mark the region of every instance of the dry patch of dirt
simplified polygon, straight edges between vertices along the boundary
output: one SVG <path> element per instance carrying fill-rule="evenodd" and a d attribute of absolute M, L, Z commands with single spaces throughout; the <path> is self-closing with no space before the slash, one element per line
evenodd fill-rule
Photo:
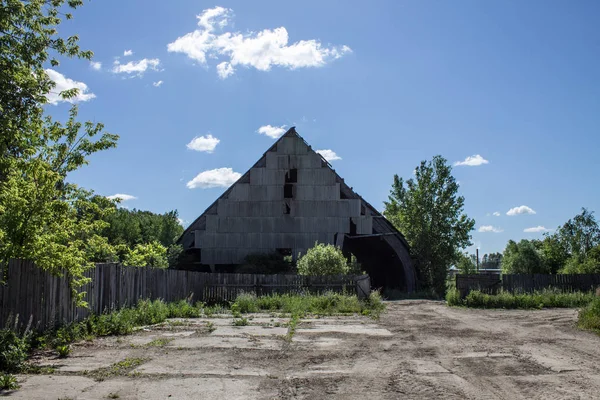
<path fill-rule="evenodd" d="M 557 309 L 531 311 L 454 309 L 434 301 L 401 301 L 390 303 L 379 321 L 357 316 L 351 317 L 309 318 L 300 321 L 291 340 L 287 334 L 288 319 L 263 315 L 250 316 L 248 326 L 232 326 L 232 317 L 173 320 L 165 324 L 144 329 L 131 336 L 104 338 L 74 346 L 73 355 L 66 359 L 43 358 L 38 361 L 41 366 L 54 368 L 54 374 L 20 376 L 22 389 L 10 395 L 15 398 L 42 399 L 70 398 L 75 399 L 337 399 L 578 399 L 597 398 L 600 390 L 600 336 L 575 330 L 576 310 Z"/>

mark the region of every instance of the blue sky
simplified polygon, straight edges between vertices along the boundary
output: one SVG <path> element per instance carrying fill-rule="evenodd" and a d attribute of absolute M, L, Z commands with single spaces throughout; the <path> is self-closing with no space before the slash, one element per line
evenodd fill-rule
<path fill-rule="evenodd" d="M 469 164 L 453 169 L 466 199 L 466 212 L 478 222 L 472 239 L 482 252 L 502 251 L 508 239 L 541 237 L 542 232 L 523 232 L 530 227 L 553 229 L 577 213 L 582 206 L 599 212 L 600 84 L 600 4 L 596 1 L 380 1 L 374 2 L 324 1 L 223 1 L 216 4 L 199 1 L 156 2 L 107 0 L 88 2 L 60 28 L 61 35 L 79 34 L 82 47 L 94 51 L 95 68 L 84 60 L 65 60 L 52 73 L 60 88 L 87 85 L 80 98 L 80 118 L 104 123 L 108 131 L 121 135 L 118 148 L 93 156 L 90 165 L 73 174 L 70 179 L 103 195 L 125 194 L 134 197 L 123 202 L 124 206 L 161 212 L 177 208 L 183 221 L 191 221 L 218 197 L 237 174 L 245 172 L 274 141 L 272 137 L 291 125 L 316 149 L 331 150 L 340 158 L 331 164 L 356 191 L 381 210 L 395 173 L 408 179 L 419 162 L 440 153 L 452 163 L 476 156 Z M 59 101 L 46 109 L 57 118 L 65 118 L 69 105 Z"/>

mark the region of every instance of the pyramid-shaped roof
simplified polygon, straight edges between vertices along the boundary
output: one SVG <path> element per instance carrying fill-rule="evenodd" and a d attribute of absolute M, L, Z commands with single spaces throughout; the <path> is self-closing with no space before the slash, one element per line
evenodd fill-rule
<path fill-rule="evenodd" d="M 330 228 L 316 228 L 312 230 L 320 232 L 318 236 L 309 236 L 305 241 L 314 240 L 331 242 L 333 236 L 323 239 L 322 231 L 343 233 L 347 236 L 374 237 L 379 236 L 395 248 L 404 265 L 410 264 L 411 273 L 407 275 L 407 285 L 414 287 L 414 271 L 410 257 L 408 244 L 402 234 L 369 203 L 352 189 L 335 171 L 329 162 L 314 150 L 292 127 L 274 143 L 270 146 L 260 159 L 232 185 L 193 222 L 188 226 L 178 241 L 186 248 L 194 246 L 193 241 L 200 236 L 194 232 L 201 232 L 203 246 L 217 236 L 231 254 L 236 244 L 232 242 L 237 235 L 244 235 L 248 230 L 240 229 L 238 221 L 230 221 L 236 219 L 245 220 L 258 226 L 260 222 L 255 220 L 263 217 L 265 224 L 258 228 L 249 229 L 263 236 L 263 248 L 278 247 L 279 237 L 294 232 L 305 235 L 311 230 L 303 227 L 312 224 L 321 224 L 323 220 L 330 219 Z M 269 225 L 266 221 L 272 219 L 272 211 L 261 211 L 256 204 L 266 207 L 272 203 L 276 206 L 284 203 L 289 205 L 291 200 L 298 213 L 297 219 L 303 219 L 301 210 L 305 210 L 306 220 L 298 222 L 303 228 L 290 227 L 288 221 L 286 226 L 277 223 Z M 330 205 L 333 192 L 337 193 L 337 202 L 349 202 L 351 207 L 359 207 L 351 220 L 359 224 L 364 220 L 364 226 L 359 226 L 358 231 L 351 233 L 343 228 L 336 228 L 336 222 L 348 224 L 348 218 L 338 210 Z M 288 179 L 289 169 L 297 169 L 302 176 L 293 199 L 283 199 L 283 175 Z M 239 213 L 239 201 L 257 203 L 249 205 L 243 217 Z M 217 260 L 209 255 L 216 250 L 203 248 L 203 257 L 207 260 Z M 266 235 L 272 235 L 273 246 L 264 245 Z M 323 209 L 316 215 L 314 209 L 323 204 Z M 314 186 L 306 176 L 314 177 Z M 328 186 L 324 186 L 320 179 L 326 179 Z M 298 245 L 299 249 L 306 250 L 305 245 Z M 237 263 L 233 255 L 230 263 Z M 298 244 L 301 239 L 296 238 L 294 243 Z M 327 214 L 327 210 L 332 210 L 332 214 Z M 308 203 L 302 208 L 302 202 Z M 279 247 L 288 247 L 289 243 Z M 250 189 L 255 194 L 249 195 Z M 215 234 L 209 233 L 213 229 Z M 235 211 L 231 212 L 233 206 Z"/>

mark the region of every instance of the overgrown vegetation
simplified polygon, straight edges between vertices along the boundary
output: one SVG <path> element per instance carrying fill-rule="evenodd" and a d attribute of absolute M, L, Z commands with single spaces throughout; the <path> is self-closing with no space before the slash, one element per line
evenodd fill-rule
<path fill-rule="evenodd" d="M 297 265 L 298 274 L 311 276 L 320 275 L 338 275 L 347 274 L 349 270 L 348 262 L 345 257 L 340 248 L 330 244 L 315 243 L 315 246 L 307 250 L 307 253 L 299 258 Z"/>
<path fill-rule="evenodd" d="M 321 315 L 344 314 L 355 314 L 353 313 L 378 317 L 385 307 L 378 292 L 372 292 L 369 298 L 365 300 L 359 300 L 356 295 L 348 295 L 328 292 L 321 295 L 313 295 L 309 294 L 301 295 L 281 294 L 276 294 L 258 297 L 253 294 L 249 293 L 240 294 L 232 305 L 232 311 L 237 310 L 240 314 L 245 313 L 251 313 L 268 311 L 272 312 L 276 311 L 296 315 L 304 315 L 308 314 Z"/>
<path fill-rule="evenodd" d="M 578 326 L 582 329 L 592 330 L 600 334 L 600 297 L 597 297 L 581 310 L 580 310 L 578 318 Z"/>
<path fill-rule="evenodd" d="M 545 290 L 532 293 L 517 293 L 503 292 L 492 295 L 484 293 L 480 291 L 471 291 L 465 298 L 461 298 L 460 294 L 457 289 L 447 291 L 446 298 L 447 304 L 451 306 L 462 306 L 474 308 L 492 308 L 515 309 L 567 308 L 583 307 L 592 302 L 595 298 L 594 292 L 580 292 L 564 293 L 552 290 Z"/>

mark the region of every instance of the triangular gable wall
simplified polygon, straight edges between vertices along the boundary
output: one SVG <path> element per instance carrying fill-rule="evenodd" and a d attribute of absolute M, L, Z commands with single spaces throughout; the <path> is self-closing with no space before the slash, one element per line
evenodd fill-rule
<path fill-rule="evenodd" d="M 405 267 L 410 265 L 410 270 L 406 275 L 408 286 L 414 287 L 414 271 L 405 239 L 379 212 L 351 189 L 324 158 L 316 152 L 291 128 L 269 148 L 253 167 L 228 189 L 197 219 L 187 228 L 179 240 L 185 249 L 201 249 L 201 263 L 210 265 L 219 264 L 240 264 L 248 254 L 273 252 L 277 249 L 291 250 L 294 256 L 304 252 L 316 242 L 342 245 L 345 235 L 381 235 L 395 250 Z"/>

